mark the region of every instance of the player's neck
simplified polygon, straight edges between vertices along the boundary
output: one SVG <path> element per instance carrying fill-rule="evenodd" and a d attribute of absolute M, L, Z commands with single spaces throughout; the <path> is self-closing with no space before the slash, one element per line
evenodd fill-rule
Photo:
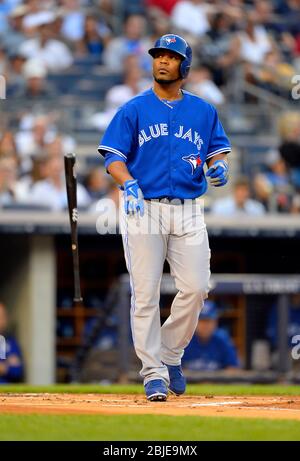
<path fill-rule="evenodd" d="M 169 101 L 180 99 L 182 98 L 181 86 L 181 82 L 176 82 L 165 85 L 157 83 L 159 82 L 154 81 L 153 90 L 157 96 L 161 99 L 165 99 Z"/>

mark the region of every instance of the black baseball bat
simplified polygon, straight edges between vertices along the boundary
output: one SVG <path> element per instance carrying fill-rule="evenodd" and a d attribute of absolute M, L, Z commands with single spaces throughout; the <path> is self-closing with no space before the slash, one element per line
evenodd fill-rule
<path fill-rule="evenodd" d="M 82 301 L 80 282 L 79 260 L 78 237 L 78 221 L 77 198 L 77 186 L 76 171 L 75 167 L 76 163 L 76 157 L 74 153 L 69 153 L 64 156 L 64 161 L 68 207 L 71 231 L 71 244 L 73 264 L 74 286 L 74 302 L 78 303 Z"/>

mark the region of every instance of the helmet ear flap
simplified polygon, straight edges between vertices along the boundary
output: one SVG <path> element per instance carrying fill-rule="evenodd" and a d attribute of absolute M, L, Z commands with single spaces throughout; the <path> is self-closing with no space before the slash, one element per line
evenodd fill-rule
<path fill-rule="evenodd" d="M 187 77 L 191 67 L 192 55 L 192 50 L 190 46 L 188 44 L 186 51 L 186 57 L 182 62 L 180 66 L 180 72 L 181 76 L 183 79 Z"/>

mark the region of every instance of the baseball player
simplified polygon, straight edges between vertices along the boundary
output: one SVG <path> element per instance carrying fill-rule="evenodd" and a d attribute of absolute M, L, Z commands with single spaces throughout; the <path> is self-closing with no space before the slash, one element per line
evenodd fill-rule
<path fill-rule="evenodd" d="M 151 401 L 165 401 L 169 391 L 177 395 L 184 394 L 186 387 L 186 381 L 181 369 L 181 358 L 196 329 L 198 317 L 209 290 L 210 264 L 210 252 L 206 227 L 198 198 L 207 191 L 207 176 L 212 186 L 224 186 L 228 179 L 228 166 L 226 158 L 230 150 L 230 145 L 214 107 L 195 95 L 181 89 L 184 80 L 188 75 L 192 60 L 192 50 L 186 41 L 178 35 L 168 34 L 159 38 L 149 52 L 153 59 L 153 87 L 138 95 L 122 106 L 113 118 L 104 135 L 98 150 L 105 158 L 106 168 L 123 191 L 121 228 L 126 262 L 131 284 L 131 326 L 135 350 L 142 363 L 141 375 L 143 379 L 147 399 Z M 165 260 L 168 261 L 178 292 L 173 301 L 170 316 L 161 327 L 159 303 L 160 297 L 160 284 Z M 146 228 L 150 231 L 136 232 Z M 204 165 L 209 168 L 205 174 Z"/>

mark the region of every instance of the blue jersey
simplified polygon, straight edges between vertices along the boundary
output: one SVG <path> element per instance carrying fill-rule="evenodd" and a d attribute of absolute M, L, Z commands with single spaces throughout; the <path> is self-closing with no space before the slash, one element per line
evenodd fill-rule
<path fill-rule="evenodd" d="M 129 101 L 119 109 L 106 130 L 98 150 L 105 158 L 106 169 L 112 161 L 124 161 L 132 177 L 138 180 L 141 189 L 146 199 L 165 197 L 186 199 L 199 197 L 206 192 L 207 184 L 203 168 L 206 161 L 216 155 L 230 152 L 230 143 L 219 120 L 216 109 L 210 104 L 198 97 L 184 90 L 182 99 L 173 104 L 160 100 L 151 88 Z"/>
<path fill-rule="evenodd" d="M 202 342 L 199 337 L 195 334 L 190 343 L 185 350 L 182 360 L 182 364 L 184 368 L 197 371 L 214 371 L 230 367 L 239 367 L 239 362 L 235 348 L 230 338 L 225 330 L 216 329 L 212 336 L 207 342 Z"/>
<path fill-rule="evenodd" d="M 0 360 L 0 363 L 6 364 L 7 368 L 6 373 L 3 375 L 0 374 L 0 384 L 10 383 L 14 382 L 18 382 L 22 379 L 23 371 L 23 364 L 21 351 L 19 346 L 16 340 L 10 336 L 5 337 L 6 343 L 6 360 Z"/>

